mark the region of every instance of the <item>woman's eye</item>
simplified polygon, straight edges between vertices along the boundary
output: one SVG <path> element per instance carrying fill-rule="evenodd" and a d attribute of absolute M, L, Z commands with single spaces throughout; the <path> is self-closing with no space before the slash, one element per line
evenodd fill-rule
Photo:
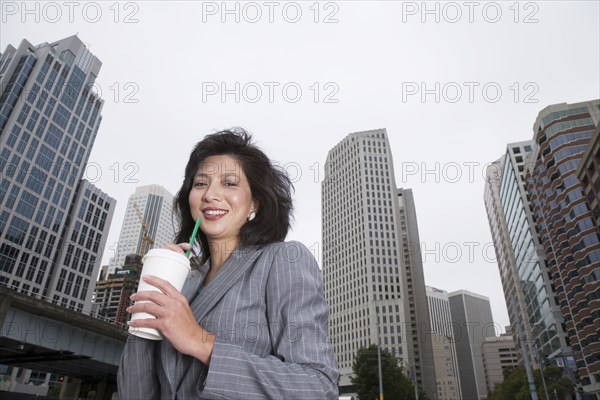
<path fill-rule="evenodd" d="M 237 186 L 237 183 L 235 182 L 225 182 L 225 185 L 228 186 Z"/>
<path fill-rule="evenodd" d="M 202 187 L 206 186 L 206 183 L 204 182 L 195 182 L 194 185 L 194 187 Z"/>

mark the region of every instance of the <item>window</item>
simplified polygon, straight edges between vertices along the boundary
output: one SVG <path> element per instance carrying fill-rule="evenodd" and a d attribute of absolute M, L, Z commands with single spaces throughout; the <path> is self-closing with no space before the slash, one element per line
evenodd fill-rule
<path fill-rule="evenodd" d="M 26 103 L 22 106 L 22 107 L 18 117 L 17 120 L 18 123 L 22 125 L 24 125 L 27 119 L 28 114 L 31 108 L 31 106 Z"/>
<path fill-rule="evenodd" d="M 70 117 L 70 114 L 68 110 L 60 104 L 58 104 L 53 120 L 56 124 L 64 130 L 67 126 L 68 121 Z"/>
<path fill-rule="evenodd" d="M 18 249 L 7 244 L 4 243 L 0 245 L 0 270 L 8 274 L 12 274 L 16 261 L 19 255 L 19 251 Z"/>
<path fill-rule="evenodd" d="M 53 149 L 58 150 L 60 143 L 62 134 L 63 134 L 61 130 L 53 123 L 50 123 L 47 133 L 44 138 L 44 141 L 53 148 Z"/>
<path fill-rule="evenodd" d="M 16 212 L 28 219 L 32 219 L 35 210 L 38 202 L 38 197 L 37 197 L 25 190 L 21 193 L 21 200 L 16 208 Z"/>
<path fill-rule="evenodd" d="M 36 164 L 40 166 L 44 170 L 50 170 L 56 156 L 55 152 L 51 150 L 43 144 L 42 145 L 36 159 Z"/>
<path fill-rule="evenodd" d="M 64 270 L 61 270 L 58 281 L 56 287 L 56 291 L 62 292 L 60 291 L 62 291 L 65 280 L 66 274 L 67 271 L 63 269 Z"/>
<path fill-rule="evenodd" d="M 74 276 L 75 276 L 73 272 L 69 273 L 69 276 L 65 286 L 65 291 L 63 292 L 67 295 L 70 295 L 74 281 Z"/>

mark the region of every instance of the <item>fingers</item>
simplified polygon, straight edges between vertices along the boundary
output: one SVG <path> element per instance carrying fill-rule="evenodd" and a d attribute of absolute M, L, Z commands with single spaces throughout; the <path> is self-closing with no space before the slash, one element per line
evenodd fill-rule
<path fill-rule="evenodd" d="M 177 292 L 175 296 L 168 296 L 170 295 L 157 291 L 150 290 L 146 291 L 142 291 L 134 294 L 130 297 L 135 303 L 131 306 L 127 308 L 127 312 L 132 313 L 144 312 L 160 318 L 167 316 L 171 311 L 180 309 L 184 303 L 187 304 L 187 300 Z"/>
<path fill-rule="evenodd" d="M 133 305 L 127 308 L 126 311 L 131 314 L 136 313 L 146 313 L 158 318 L 165 317 L 162 314 L 162 306 L 156 303 L 149 301 L 143 301 L 139 300 Z"/>
<path fill-rule="evenodd" d="M 166 305 L 169 301 L 170 298 L 176 302 L 187 301 L 185 298 L 172 284 L 165 280 L 152 275 L 144 275 L 142 279 L 159 290 L 160 291 L 152 290 L 146 290 L 135 293 L 131 295 L 130 299 L 137 302 L 144 301 L 148 301 L 162 306 Z M 135 309 L 133 312 L 137 312 Z"/>
<path fill-rule="evenodd" d="M 144 281 L 158 289 L 166 295 L 170 297 L 177 297 L 180 293 L 172 284 L 165 280 L 155 276 L 151 275 L 145 275 L 141 277 Z M 141 293 L 143 292 L 138 292 Z"/>
<path fill-rule="evenodd" d="M 138 313 L 145 313 L 155 317 L 155 318 L 136 319 L 128 322 L 128 325 L 135 327 L 141 327 L 154 328 L 159 330 L 164 334 L 172 331 L 175 327 L 179 326 L 183 316 L 188 314 L 192 315 L 192 319 L 195 324 L 195 319 L 192 314 L 186 299 L 177 292 L 175 297 L 168 296 L 167 294 L 157 291 L 150 290 L 136 293 L 131 296 L 131 300 L 135 301 L 134 305 L 127 308 L 126 311 L 131 314 Z M 155 281 L 160 278 L 152 277 Z M 153 284 L 156 284 L 154 280 Z"/>
<path fill-rule="evenodd" d="M 168 295 L 158 291 L 147 290 L 149 291 L 142 291 L 135 294 L 131 295 L 130 299 L 136 302 L 152 302 L 160 305 L 164 305 L 167 301 Z"/>

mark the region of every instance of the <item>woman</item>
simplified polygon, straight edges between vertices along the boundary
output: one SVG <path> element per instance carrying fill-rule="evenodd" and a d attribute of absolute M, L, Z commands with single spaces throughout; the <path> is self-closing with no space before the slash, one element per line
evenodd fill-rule
<path fill-rule="evenodd" d="M 130 322 L 133 327 L 152 327 L 160 330 L 166 340 L 156 341 L 130 336 L 123 352 L 118 375 L 119 394 L 122 400 L 139 399 L 338 399 L 338 374 L 334 352 L 328 340 L 328 307 L 322 293 L 321 275 L 315 259 L 305 246 L 297 242 L 283 242 L 289 229 L 292 208 L 290 180 L 283 172 L 275 168 L 263 152 L 252 144 L 250 135 L 242 130 L 213 133 L 197 144 L 186 167 L 184 180 L 175 200 L 181 223 L 176 244 L 168 247 L 182 254 L 191 247 L 186 243 L 198 218 L 202 218 L 199 234 L 201 257 L 195 258 L 200 268 L 193 269 L 180 293 L 167 282 L 153 276 L 145 279 L 163 292 L 144 291 L 131 296 L 137 302 L 128 312 L 148 312 L 158 318 Z"/>

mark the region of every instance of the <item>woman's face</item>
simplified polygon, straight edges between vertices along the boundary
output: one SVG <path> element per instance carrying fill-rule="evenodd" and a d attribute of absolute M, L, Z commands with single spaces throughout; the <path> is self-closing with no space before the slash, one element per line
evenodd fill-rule
<path fill-rule="evenodd" d="M 250 186 L 241 166 L 235 158 L 226 155 L 208 156 L 199 167 L 193 181 L 193 185 L 189 195 L 189 201 L 191 213 L 195 221 L 200 216 L 202 220 L 200 227 L 210 242 L 216 242 L 234 245 L 239 242 L 239 233 L 242 226 L 246 221 L 251 212 L 256 209 L 252 196 Z"/>

